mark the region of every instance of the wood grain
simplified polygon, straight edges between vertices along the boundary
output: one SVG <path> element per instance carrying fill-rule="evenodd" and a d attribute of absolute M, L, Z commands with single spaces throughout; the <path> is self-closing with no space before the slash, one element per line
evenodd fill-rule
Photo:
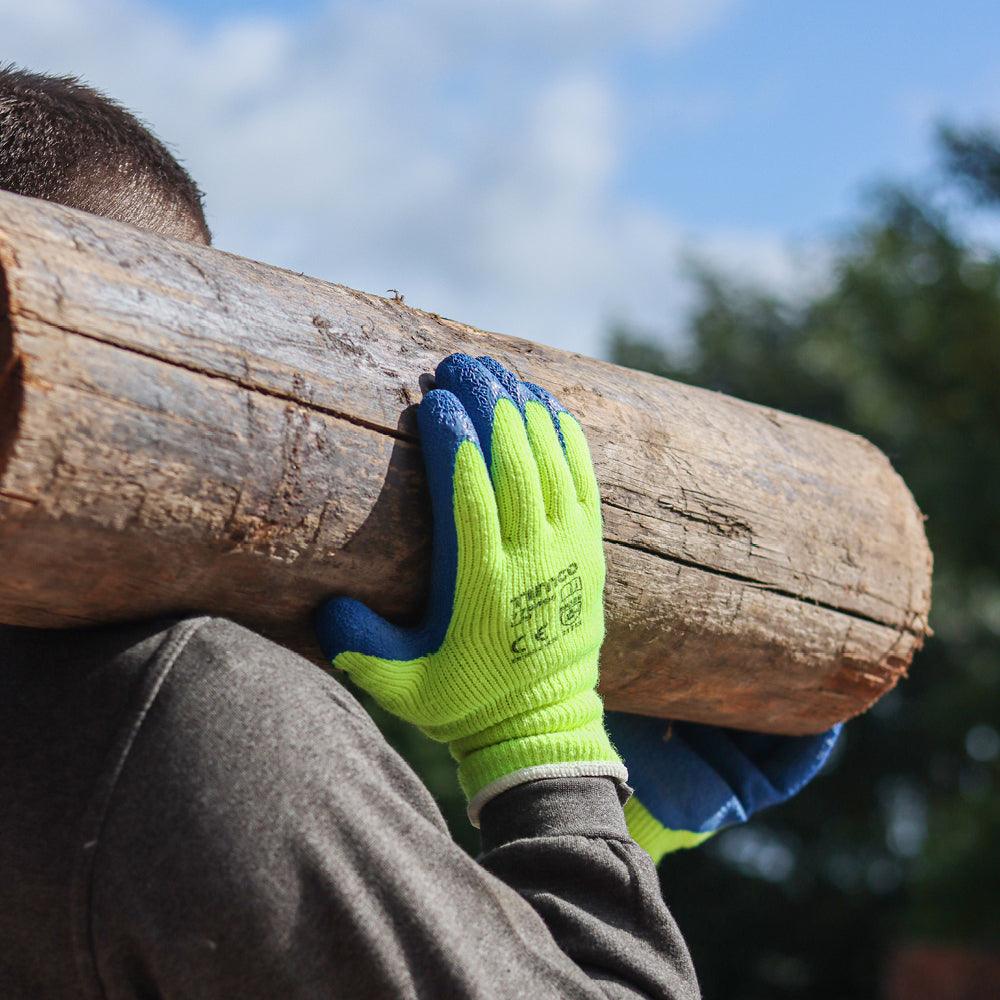
<path fill-rule="evenodd" d="M 53 627 L 197 610 L 230 616 L 315 657 L 309 612 L 327 594 L 348 592 L 393 617 L 410 620 L 419 612 L 427 569 L 429 525 L 413 410 L 439 358 L 454 351 L 489 355 L 552 390 L 582 420 L 602 484 L 609 577 L 602 687 L 609 707 L 784 733 L 816 732 L 867 707 L 902 676 L 927 632 L 931 560 L 920 513 L 902 481 L 874 445 L 843 431 L 721 395 L 468 326 L 388 300 L 202 247 L 176 242 L 55 205 L 1 194 L 0 204 L 0 621 Z"/>

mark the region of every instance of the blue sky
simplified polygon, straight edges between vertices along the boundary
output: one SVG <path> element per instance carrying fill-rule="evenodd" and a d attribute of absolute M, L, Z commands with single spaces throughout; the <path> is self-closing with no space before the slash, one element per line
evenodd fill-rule
<path fill-rule="evenodd" d="M 876 178 L 916 175 L 929 164 L 929 126 L 940 116 L 961 120 L 1000 118 L 1000 3 L 972 0 L 955 3 L 895 0 L 811 3 L 800 0 L 749 0 L 732 4 L 729 12 L 692 44 L 664 54 L 632 43 L 607 53 L 607 61 L 631 108 L 634 151 L 617 182 L 625 192 L 661 206 L 689 226 L 768 226 L 796 235 L 845 217 L 856 205 L 859 191 Z M 164 0 L 163 5 L 208 25 L 239 11 L 304 21 L 324 6 L 315 0 L 243 0 Z"/>
<path fill-rule="evenodd" d="M 662 199 L 691 226 L 769 226 L 788 232 L 809 231 L 852 210 L 860 187 L 877 177 L 915 175 L 928 161 L 928 126 L 941 114 L 964 119 L 1000 110 L 1000 62 L 1000 4 L 980 2 L 814 2 L 774 1 L 739 4 L 731 16 L 689 48 L 668 58 L 646 57 L 623 70 L 629 90 L 655 105 L 657 94 L 675 91 L 707 104 L 704 118 L 679 131 L 665 156 L 666 130 L 655 132 L 640 147 L 622 183 L 654 200 Z"/>
<path fill-rule="evenodd" d="M 920 176 L 931 164 L 930 131 L 937 120 L 1000 121 L 1000 3 L 804 2 L 800 0 L 384 0 L 216 3 L 187 0 L 0 1 L 4 57 L 39 69 L 77 72 L 134 108 L 181 154 L 204 189 L 218 246 L 376 292 L 400 287 L 410 302 L 484 326 L 598 354 L 607 323 L 619 317 L 671 337 L 691 302 L 679 260 L 693 252 L 728 270 L 787 289 L 816 280 L 824 239 L 849 223 L 866 185 L 881 178 Z"/>

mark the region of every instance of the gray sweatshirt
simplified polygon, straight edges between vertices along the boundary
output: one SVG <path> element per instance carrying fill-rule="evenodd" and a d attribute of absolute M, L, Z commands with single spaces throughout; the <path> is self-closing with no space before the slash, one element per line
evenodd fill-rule
<path fill-rule="evenodd" d="M 698 997 L 698 987 L 685 945 L 662 899 L 654 865 L 628 837 L 616 785 L 606 777 L 536 781 L 504 793 L 486 806 L 481 817 L 483 855 L 475 861 L 454 844 L 429 793 L 346 689 L 305 660 L 231 623 L 216 619 L 196 619 L 61 633 L 0 627 L 0 999 L 53 998 L 398 998 Z"/>

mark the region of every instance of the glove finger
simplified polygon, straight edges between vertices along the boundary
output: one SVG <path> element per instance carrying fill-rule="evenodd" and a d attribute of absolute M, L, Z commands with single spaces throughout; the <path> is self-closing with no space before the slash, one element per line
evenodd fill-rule
<path fill-rule="evenodd" d="M 548 411 L 562 446 L 565 452 L 565 444 L 560 425 L 560 414 L 569 412 L 550 391 L 539 385 L 527 381 L 522 384 L 531 397 L 542 403 Z"/>
<path fill-rule="evenodd" d="M 507 400 L 516 407 L 515 403 L 500 381 L 487 369 L 475 359 L 465 354 L 451 354 L 438 364 L 435 374 L 436 387 L 450 391 L 464 407 L 475 428 L 488 468 L 492 472 L 493 459 L 492 452 L 495 411 L 500 400 Z"/>
<path fill-rule="evenodd" d="M 555 425 L 576 489 L 578 502 L 599 513 L 600 493 L 585 435 L 575 417 L 546 389 L 536 384 L 527 382 L 524 387 L 547 408 Z"/>
<path fill-rule="evenodd" d="M 436 649 L 443 639 L 452 613 L 460 543 L 480 559 L 488 559 L 490 551 L 499 551 L 501 534 L 495 497 L 476 429 L 466 409 L 452 392 L 435 388 L 425 396 L 420 405 L 417 416 L 433 511 L 433 571 L 425 626 L 428 631 L 429 650 Z"/>
<path fill-rule="evenodd" d="M 554 523 L 565 517 L 572 504 L 576 508 L 577 494 L 576 489 L 558 428 L 547 405 L 533 394 L 525 406 L 525 418 L 529 438 L 539 472 L 547 516 Z"/>
<path fill-rule="evenodd" d="M 629 781 L 643 805 L 655 819 L 668 829 L 696 833 L 712 832 L 725 825 L 746 820 L 747 815 L 735 790 L 704 755 L 690 748 L 680 724 L 653 718 L 608 711 L 605 721 L 611 738 L 629 769 Z"/>
<path fill-rule="evenodd" d="M 522 381 L 491 357 L 484 356 L 477 359 L 497 378 L 518 405 L 524 417 L 530 443 L 539 473 L 546 513 L 550 521 L 555 521 L 565 516 L 568 501 L 576 494 L 565 453 L 557 415 L 562 408 L 550 393 L 538 386 Z"/>
<path fill-rule="evenodd" d="M 428 659 L 424 654 L 428 647 L 426 629 L 404 629 L 384 619 L 362 603 L 350 598 L 333 598 L 320 608 L 316 616 L 316 629 L 325 654 L 336 669 L 344 670 L 354 683 L 373 696 L 380 705 L 391 713 L 412 718 L 414 705 L 426 683 Z"/>
<path fill-rule="evenodd" d="M 785 736 L 728 730 L 733 745 L 747 762 L 766 779 L 767 795 L 754 809 L 788 800 L 809 783 L 823 767 L 835 746 L 843 726 L 838 724 L 823 733 L 803 736 Z M 692 728 L 697 724 L 686 724 Z"/>
<path fill-rule="evenodd" d="M 791 737 L 749 733 L 711 725 L 683 722 L 672 723 L 623 713 L 607 712 L 607 727 L 629 770 L 630 781 L 647 810 L 668 828 L 703 832 L 746 821 L 753 813 L 791 798 L 822 768 L 835 742 L 841 726 L 814 737 Z"/>
<path fill-rule="evenodd" d="M 578 501 L 593 517 L 600 518 L 600 492 L 594 469 L 588 444 L 582 428 L 574 416 L 563 409 L 557 416 L 561 437 L 563 441 L 566 458 L 575 488 Z"/>
<path fill-rule="evenodd" d="M 540 478 L 520 408 L 515 400 L 489 368 L 467 355 L 456 354 L 448 357 L 437 367 L 436 378 L 438 386 L 453 393 L 466 409 L 478 434 L 494 489 L 502 536 L 505 543 L 522 542 L 537 536 L 545 522 L 545 509 Z"/>
<path fill-rule="evenodd" d="M 495 359 L 489 356 L 480 356 L 475 359 L 487 369 L 511 397 L 523 413 L 525 404 L 529 397 L 526 385 L 514 373 L 503 366 Z"/>

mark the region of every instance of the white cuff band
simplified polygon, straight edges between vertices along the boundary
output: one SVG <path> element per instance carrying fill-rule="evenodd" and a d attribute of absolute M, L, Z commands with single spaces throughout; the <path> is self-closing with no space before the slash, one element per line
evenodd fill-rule
<path fill-rule="evenodd" d="M 608 777 L 623 782 L 628 781 L 628 771 L 622 763 L 608 761 L 585 761 L 540 765 L 525 768 L 502 777 L 480 789 L 471 799 L 467 808 L 468 817 L 473 827 L 479 828 L 479 815 L 484 805 L 498 795 L 518 785 L 541 779 L 571 777 Z"/>

